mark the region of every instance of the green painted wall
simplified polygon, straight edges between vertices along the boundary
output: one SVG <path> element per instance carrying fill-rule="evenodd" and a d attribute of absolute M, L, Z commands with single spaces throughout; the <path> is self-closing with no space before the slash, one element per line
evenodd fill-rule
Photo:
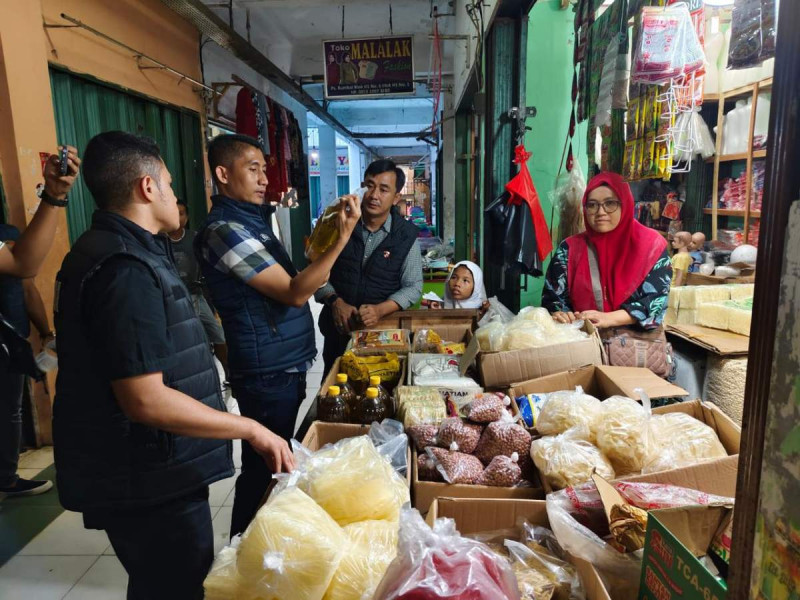
<path fill-rule="evenodd" d="M 538 112 L 536 117 L 527 121 L 532 129 L 525 138 L 526 147 L 532 154 L 528 166 L 549 225 L 552 211 L 550 195 L 554 187 L 570 118 L 574 34 L 573 30 L 574 14 L 571 9 L 560 10 L 560 0 L 539 0 L 529 13 L 527 48 L 527 105 L 536 107 Z M 527 290 L 521 291 L 521 306 L 540 305 L 543 278 L 527 278 Z M 573 142 L 573 151 L 585 174 L 587 169 L 586 145 L 587 131 L 585 122 L 577 127 Z"/>

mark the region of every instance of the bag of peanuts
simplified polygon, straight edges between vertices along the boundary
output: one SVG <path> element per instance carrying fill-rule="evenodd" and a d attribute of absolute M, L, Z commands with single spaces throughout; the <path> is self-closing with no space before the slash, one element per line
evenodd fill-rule
<path fill-rule="evenodd" d="M 429 423 L 423 423 L 421 424 L 412 426 L 407 428 L 406 432 L 413 442 L 415 447 L 418 452 L 424 452 L 424 449 L 429 446 L 437 446 L 437 436 L 439 428 L 437 425 Z"/>
<path fill-rule="evenodd" d="M 417 457 L 417 467 L 418 479 L 421 481 L 442 482 L 444 481 L 441 474 L 437 469 L 436 462 L 427 452 L 424 452 Z"/>
<path fill-rule="evenodd" d="M 448 417 L 441 422 L 436 438 L 438 447 L 459 451 L 463 453 L 470 454 L 474 452 L 478 444 L 483 430 L 483 426 L 478 424 L 469 423 L 458 417 Z"/>
<path fill-rule="evenodd" d="M 490 423 L 501 419 L 511 404 L 510 398 L 503 394 L 487 392 L 478 394 L 470 403 L 462 407 L 462 412 L 469 420 L 479 423 Z"/>
<path fill-rule="evenodd" d="M 476 481 L 477 485 L 493 486 L 498 487 L 513 487 L 521 481 L 522 477 L 521 467 L 518 465 L 519 459 L 519 455 L 515 452 L 509 457 L 501 455 L 495 456 L 480 476 Z"/>
<path fill-rule="evenodd" d="M 482 435 L 474 454 L 487 467 L 494 457 L 499 455 L 510 457 L 515 452 L 521 457 L 528 457 L 531 444 L 531 436 L 523 426 L 517 423 L 511 415 L 507 413 L 501 419 L 488 425 Z"/>
<path fill-rule="evenodd" d="M 471 455 L 455 451 L 447 450 L 435 447 L 429 447 L 425 450 L 431 458 L 435 461 L 437 470 L 439 471 L 446 482 L 452 484 L 474 484 L 483 472 L 484 468 L 480 460 Z"/>

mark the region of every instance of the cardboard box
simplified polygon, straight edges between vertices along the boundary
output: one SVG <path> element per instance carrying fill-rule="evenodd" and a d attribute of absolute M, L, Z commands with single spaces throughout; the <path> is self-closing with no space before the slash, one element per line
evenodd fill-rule
<path fill-rule="evenodd" d="M 602 366 L 589 366 L 513 384 L 508 393 L 514 399 L 528 394 L 545 393 L 566 390 L 573 390 L 580 385 L 588 395 L 592 395 L 602 400 L 614 395 L 621 395 L 636 398 L 634 389 L 642 388 L 650 398 L 667 398 L 688 396 L 686 390 L 670 383 L 659 377 L 647 368 Z"/>
<path fill-rule="evenodd" d="M 382 329 L 402 328 L 416 331 L 422 328 L 432 328 L 438 331 L 439 327 L 450 325 L 460 325 L 467 324 L 473 332 L 476 328 L 480 312 L 476 309 L 457 309 L 435 310 L 420 309 L 414 310 L 398 311 L 382 319 L 375 328 Z"/>
<path fill-rule="evenodd" d="M 667 333 L 680 337 L 704 349 L 722 356 L 743 356 L 748 354 L 750 340 L 749 336 L 745 336 L 726 331 L 708 328 L 696 325 L 676 325 L 667 326 Z"/>
<path fill-rule="evenodd" d="M 639 594 L 638 598 L 645 600 L 660 600 L 677 597 L 687 600 L 724 600 L 727 594 L 727 585 L 713 576 L 697 558 L 707 553 L 712 540 L 733 506 L 731 505 L 713 505 L 709 506 L 691 506 L 650 511 L 647 529 Z"/>
<path fill-rule="evenodd" d="M 418 452 L 413 448 L 412 455 L 412 498 L 413 504 L 423 515 L 427 512 L 435 499 L 439 497 L 467 498 L 543 499 L 544 495 L 540 482 L 532 482 L 534 487 L 502 487 L 460 484 L 450 484 L 438 482 L 419 481 L 417 467 Z"/>
<path fill-rule="evenodd" d="M 549 528 L 545 502 L 536 500 L 489 499 L 439 498 L 433 502 L 427 518 L 430 525 L 436 518 L 445 517 L 454 519 L 458 531 L 463 535 L 516 527 L 518 519 L 523 518 L 533 524 Z M 610 600 L 610 597 L 599 575 L 592 565 L 584 560 L 571 556 L 567 559 L 575 566 L 582 581 L 586 594 L 587 600 Z"/>
<path fill-rule="evenodd" d="M 313 421 L 302 441 L 302 445 L 312 451 L 317 451 L 324 446 L 328 444 L 333 444 L 343 439 L 369 434 L 370 425 L 345 424 L 335 423 L 327 423 L 320 421 Z M 410 443 L 407 452 L 407 462 L 408 466 L 406 474 L 406 480 L 409 486 L 411 485 L 411 478 L 412 468 Z"/>
<path fill-rule="evenodd" d="M 591 322 L 586 321 L 582 329 L 589 337 L 579 341 L 537 348 L 498 352 L 481 352 L 476 337 L 472 340 L 462 361 L 462 370 L 466 371 L 475 356 L 477 358 L 478 369 L 482 385 L 488 389 L 505 389 L 516 382 L 525 381 L 589 365 L 602 365 L 602 344 L 599 334 Z"/>
<path fill-rule="evenodd" d="M 739 277 L 727 278 L 703 275 L 699 273 L 688 273 L 686 285 L 713 285 L 739 283 L 755 283 L 755 273 L 754 269 L 744 269 Z"/>

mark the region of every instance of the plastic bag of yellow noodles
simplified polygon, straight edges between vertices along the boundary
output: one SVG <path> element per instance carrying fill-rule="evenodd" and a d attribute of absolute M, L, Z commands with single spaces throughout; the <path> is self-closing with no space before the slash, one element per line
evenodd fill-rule
<path fill-rule="evenodd" d="M 227 600 L 244 597 L 240 591 L 240 581 L 237 566 L 237 548 L 232 545 L 222 549 L 216 557 L 210 570 L 204 582 L 205 600 Z"/>
<path fill-rule="evenodd" d="M 347 545 L 347 539 L 342 529 L 328 514 L 300 489 L 289 488 L 276 495 L 272 495 L 268 503 L 261 508 L 244 534 L 238 552 L 237 565 L 240 577 L 240 593 L 234 598 L 256 598 L 263 600 L 321 600 L 339 565 Z"/>
<path fill-rule="evenodd" d="M 370 520 L 345 526 L 344 531 L 350 543 L 323 600 L 367 600 L 371 599 L 387 568 L 397 554 L 398 522 Z"/>
<path fill-rule="evenodd" d="M 365 520 L 381 520 L 398 521 L 401 506 L 410 500 L 409 490 L 405 480 L 396 473 L 388 460 L 379 453 L 366 435 L 342 440 L 330 448 L 325 448 L 308 459 L 299 469 L 306 471 L 296 483 L 341 526 Z"/>

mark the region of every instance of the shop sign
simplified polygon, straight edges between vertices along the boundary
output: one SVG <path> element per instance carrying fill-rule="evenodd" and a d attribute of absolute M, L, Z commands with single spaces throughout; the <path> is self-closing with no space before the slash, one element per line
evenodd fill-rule
<path fill-rule="evenodd" d="M 336 175 L 349 175 L 349 154 L 347 148 L 337 148 L 336 163 Z M 309 154 L 309 176 L 319 176 L 320 174 L 319 151 L 315 149 Z"/>
<path fill-rule="evenodd" d="M 413 40 L 412 36 L 389 37 L 323 41 L 323 56 L 325 67 L 325 97 L 331 99 L 340 99 L 413 94 L 415 90 L 414 81 Z"/>

